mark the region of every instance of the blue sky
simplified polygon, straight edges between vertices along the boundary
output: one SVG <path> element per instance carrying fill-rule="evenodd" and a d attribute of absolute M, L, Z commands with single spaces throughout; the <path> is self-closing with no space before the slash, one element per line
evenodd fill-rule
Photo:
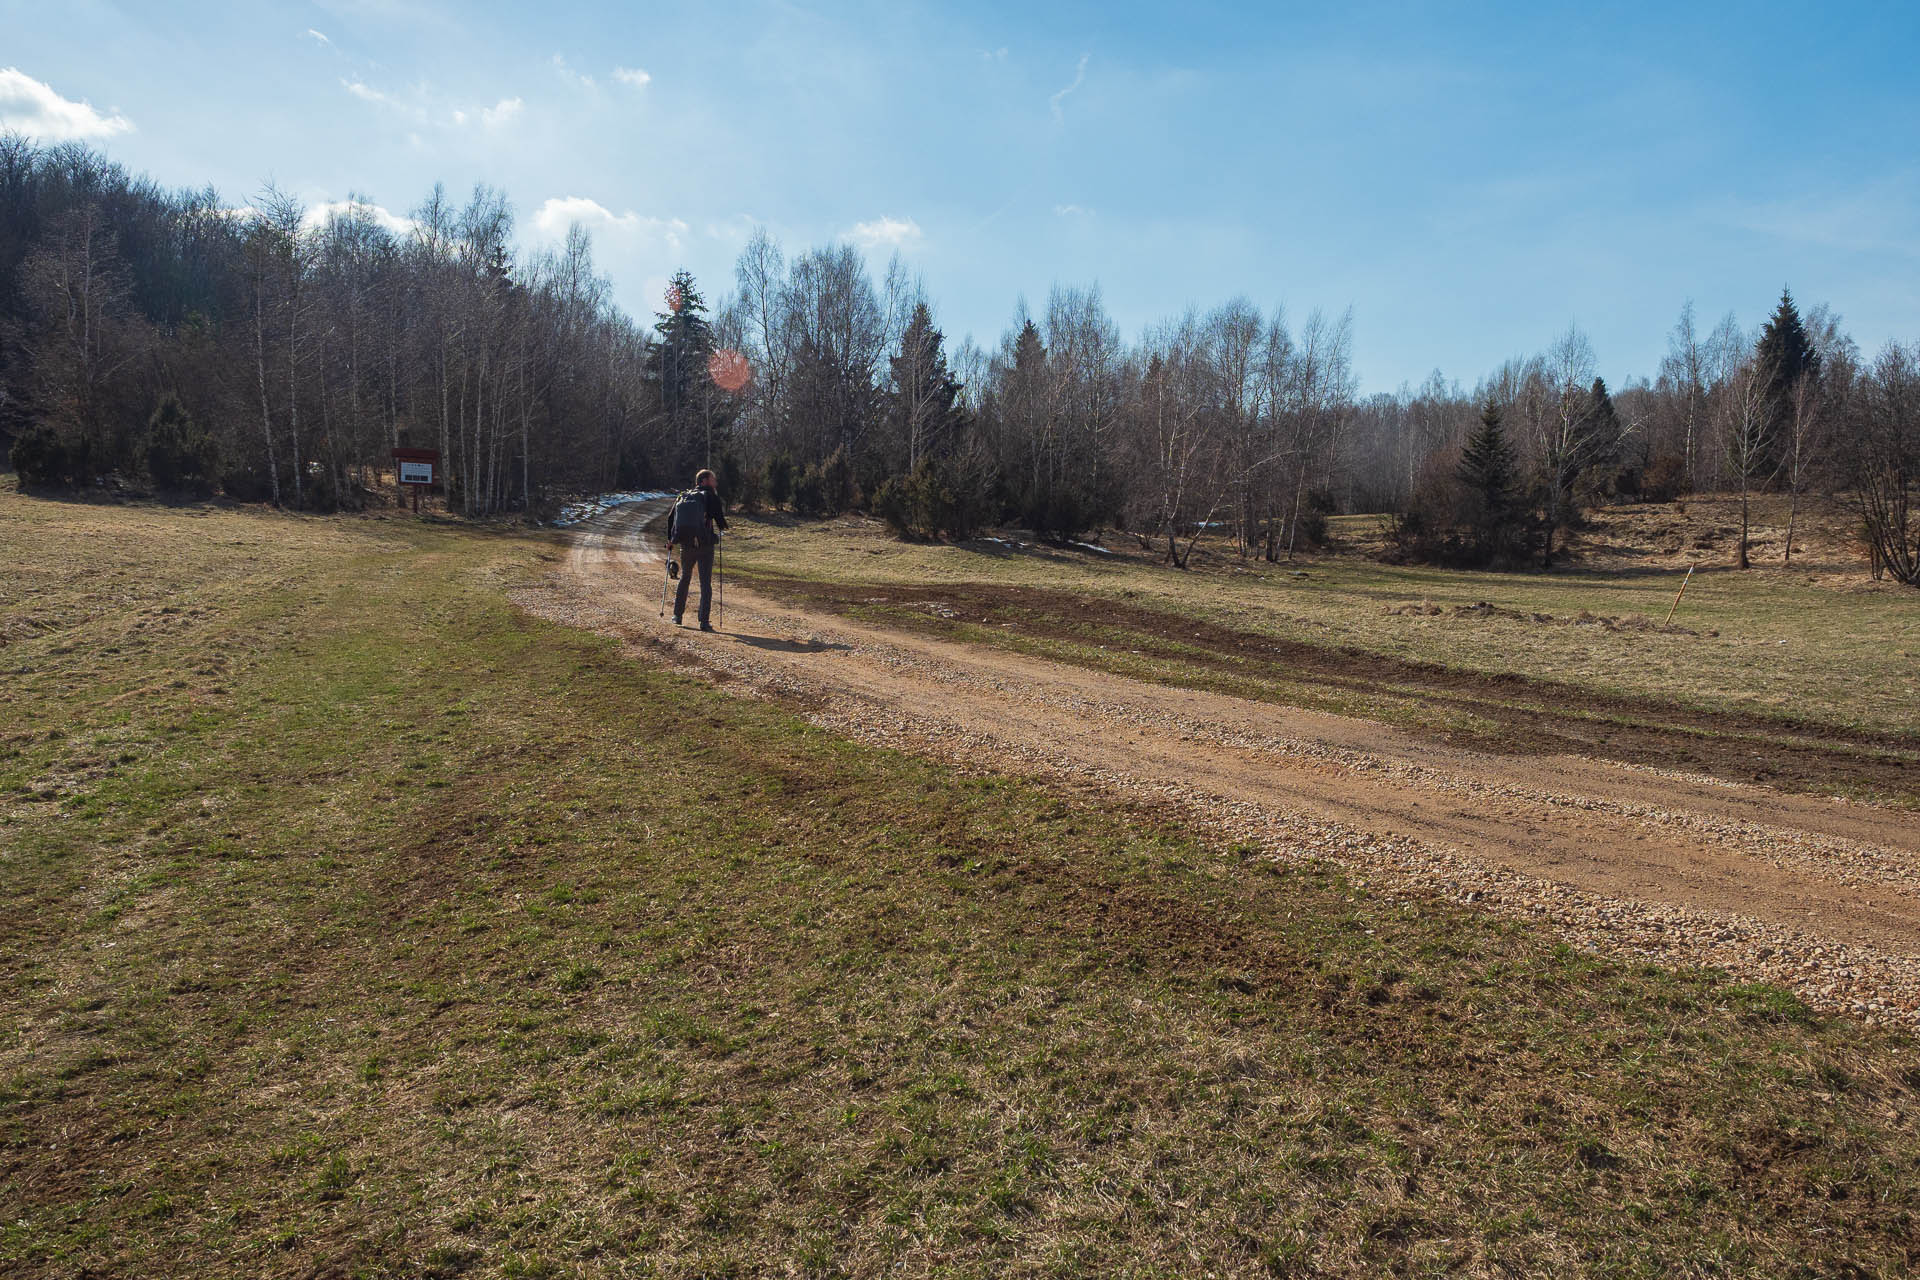
<path fill-rule="evenodd" d="M 1610 381 L 1654 373 L 1680 305 L 1692 297 L 1705 326 L 1731 308 L 1747 326 L 1762 321 L 1785 283 L 1804 304 L 1829 302 L 1869 355 L 1890 338 L 1920 342 L 1920 4 L 1419 4 L 846 4 L 625 0 L 535 5 L 405 0 L 179 0 L 173 3 L 1 1 L 0 122 L 79 135 L 168 186 L 212 184 L 238 204 L 269 180 L 317 205 L 356 192 L 401 216 L 440 180 L 458 197 L 485 180 L 511 196 L 527 244 L 556 239 L 575 215 L 594 228 L 598 258 L 628 311 L 653 311 L 665 276 L 687 265 L 717 300 L 751 227 L 765 224 L 789 252 L 838 237 L 867 245 L 877 273 L 895 247 L 924 279 L 948 334 L 994 343 L 1023 295 L 1037 309 L 1052 284 L 1097 284 L 1129 339 L 1151 321 L 1243 293 L 1263 308 L 1354 310 L 1355 369 L 1366 392 L 1419 382 L 1434 367 L 1467 385 L 1507 357 L 1540 349 L 1574 322 L 1587 331 Z"/>

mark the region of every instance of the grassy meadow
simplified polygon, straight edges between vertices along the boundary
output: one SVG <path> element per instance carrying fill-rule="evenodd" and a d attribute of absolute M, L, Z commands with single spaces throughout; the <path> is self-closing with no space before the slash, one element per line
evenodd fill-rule
<path fill-rule="evenodd" d="M 774 519 L 743 525 L 728 545 L 729 565 L 739 571 L 861 586 L 977 586 L 1048 589 L 1303 642 L 1329 650 L 1356 649 L 1409 662 L 1495 675 L 1521 673 L 1594 693 L 1911 737 L 1920 748 L 1920 592 L 1771 564 L 1743 573 L 1709 562 L 1696 571 L 1668 631 L 1660 630 L 1691 558 L 1647 556 L 1626 567 L 1547 574 L 1476 572 L 1389 565 L 1358 555 L 1303 556 L 1289 565 L 1240 560 L 1220 541 L 1188 571 L 1173 570 L 1130 539 L 1107 541 L 1110 553 L 981 539 L 959 544 L 900 542 L 875 521 L 851 517 L 824 523 Z M 1347 517 L 1341 534 L 1365 538 L 1379 517 Z"/>
<path fill-rule="evenodd" d="M 828 735 L 780 707 L 739 699 L 515 611 L 503 592 L 559 559 L 551 537 L 443 521 L 46 502 L 0 492 L 0 1275 L 474 1276 L 1907 1275 L 1920 1265 L 1920 1063 L 1913 1040 L 1815 1016 L 1781 989 L 1587 956 L 1538 931 L 1440 904 L 1386 901 L 1320 863 L 1281 861 L 1102 798 L 974 777 Z M 1365 566 L 1188 579 L 1125 563 L 882 544 L 859 531 L 766 524 L 730 543 L 729 564 L 793 573 L 803 548 L 841 573 L 906 580 L 995 573 L 1069 591 L 1150 593 L 1154 602 L 1477 662 L 1496 651 L 1470 627 L 1388 626 L 1385 603 L 1495 589 Z M 1732 677 L 1766 635 L 1809 646 L 1837 625 L 1708 587 L 1698 607 L 1749 649 L 1650 635 L 1716 699 L 1761 698 Z M 1585 631 L 1550 632 L 1587 678 L 1639 689 L 1665 677 Z M 1891 716 L 1842 676 L 1808 673 L 1834 716 L 1882 724 Z M 1540 582 L 1537 608 L 1568 609 L 1575 587 Z"/>

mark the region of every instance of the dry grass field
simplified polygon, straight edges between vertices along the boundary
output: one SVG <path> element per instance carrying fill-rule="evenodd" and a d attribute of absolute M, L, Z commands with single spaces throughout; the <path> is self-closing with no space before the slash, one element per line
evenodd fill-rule
<path fill-rule="evenodd" d="M 1911 1038 L 1816 1015 L 1781 988 L 1586 955 L 1546 932 L 1443 903 L 1384 898 L 1328 866 L 1283 866 L 1137 804 L 952 770 L 828 734 L 789 712 L 635 660 L 610 640 L 529 619 L 504 597 L 562 556 L 553 536 L 409 518 L 316 519 L 237 509 L 92 506 L 0 491 L 0 1272 L 12 1276 L 435 1276 L 1910 1275 L 1920 1264 L 1920 1075 Z M 1407 601 L 1650 614 L 1669 581 L 1465 580 L 1324 560 L 1287 570 L 1174 575 L 1135 561 L 1003 547 L 902 547 L 855 524 L 747 524 L 728 556 L 763 579 L 1060 591 L 1318 644 L 1486 669 L 1517 653 L 1577 687 L 1834 725 L 1886 736 L 1909 728 L 1884 646 L 1912 645 L 1911 600 L 1806 583 L 1762 594 L 1710 577 L 1678 635 L 1385 611 Z M 1761 653 L 1808 704 L 1755 683 Z M 1865 674 L 1828 672 L 1816 652 L 1870 664 Z"/>
<path fill-rule="evenodd" d="M 1694 541 L 1717 546 L 1729 503 L 1696 500 L 1689 509 L 1704 531 L 1688 534 L 1687 515 L 1667 507 L 1616 511 L 1580 541 L 1575 568 L 1554 574 L 1464 572 L 1386 565 L 1360 553 L 1380 525 L 1373 517 L 1349 517 L 1341 536 L 1349 550 L 1276 565 L 1241 560 L 1223 546 L 1178 572 L 1128 539 L 1107 535 L 1102 549 L 987 538 L 959 544 L 901 543 L 864 517 L 806 523 L 779 517 L 743 523 L 727 550 L 739 581 L 811 605 L 1116 671 L 1423 728 L 1494 748 L 1561 735 L 1570 749 L 1819 791 L 1910 803 L 1920 796 L 1920 592 L 1870 581 L 1823 518 L 1801 563 L 1740 573 L 1706 560 Z M 1670 625 L 1665 621 L 1689 563 L 1700 563 Z"/>

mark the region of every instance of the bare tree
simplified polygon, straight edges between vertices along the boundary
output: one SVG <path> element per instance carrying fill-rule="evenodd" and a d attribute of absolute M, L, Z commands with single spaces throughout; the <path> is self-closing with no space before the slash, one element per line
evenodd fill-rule
<path fill-rule="evenodd" d="M 1595 376 L 1595 360 L 1589 339 L 1574 325 L 1548 349 L 1543 364 L 1544 383 L 1533 390 L 1529 416 L 1538 450 L 1544 522 L 1543 567 L 1551 567 L 1556 532 L 1572 524 L 1577 513 L 1575 490 L 1581 477 L 1615 442 L 1596 426 L 1589 392 Z"/>
<path fill-rule="evenodd" d="M 1133 410 L 1132 454 L 1144 520 L 1165 545 L 1168 564 L 1185 569 L 1195 547 L 1210 525 L 1227 488 L 1221 476 L 1223 451 L 1209 409 L 1215 394 L 1211 385 L 1216 376 L 1199 320 L 1191 311 L 1179 321 L 1151 330 L 1144 340 L 1145 364 Z"/>
<path fill-rule="evenodd" d="M 1677 405 L 1682 437 L 1682 478 L 1684 487 L 1690 490 L 1694 486 L 1696 441 L 1706 405 L 1709 350 L 1697 332 L 1693 302 L 1689 298 L 1683 306 L 1679 319 L 1669 336 L 1669 350 L 1661 365 L 1661 378 Z"/>
<path fill-rule="evenodd" d="M 1920 346 L 1910 350 L 1892 342 L 1881 353 L 1864 379 L 1849 476 L 1853 504 L 1861 519 L 1876 579 L 1889 572 L 1899 582 L 1920 587 L 1920 448 Z"/>
<path fill-rule="evenodd" d="M 1722 447 L 1732 473 L 1740 485 L 1741 527 L 1736 566 L 1743 570 L 1749 568 L 1750 494 L 1772 479 L 1776 466 L 1775 417 L 1768 393 L 1772 371 L 1757 359 L 1744 363 L 1724 381 L 1720 401 Z"/>

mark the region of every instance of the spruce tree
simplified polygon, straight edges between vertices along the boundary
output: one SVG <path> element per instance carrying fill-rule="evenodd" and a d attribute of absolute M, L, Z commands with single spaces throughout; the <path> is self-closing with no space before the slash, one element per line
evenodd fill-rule
<path fill-rule="evenodd" d="M 1779 470 L 1783 460 L 1781 453 L 1789 436 L 1787 429 L 1796 390 L 1805 379 L 1819 380 L 1822 360 L 1808 335 L 1789 290 L 1784 288 L 1781 299 L 1754 349 L 1756 361 L 1766 380 L 1764 389 L 1768 452 L 1761 462 L 1768 475 Z"/>
<path fill-rule="evenodd" d="M 890 470 L 900 474 L 911 474 L 930 456 L 938 456 L 958 428 L 962 415 L 956 406 L 961 387 L 953 377 L 946 361 L 941 330 L 934 327 L 928 307 L 923 302 L 916 306 L 901 341 L 900 351 L 890 361 L 893 387 L 887 410 L 887 424 L 892 441 Z"/>
<path fill-rule="evenodd" d="M 1763 332 L 1756 348 L 1756 356 L 1768 376 L 1768 394 L 1770 401 L 1785 405 L 1793 387 L 1806 377 L 1819 377 L 1821 359 L 1805 328 L 1789 290 L 1783 290 L 1781 300 Z"/>
<path fill-rule="evenodd" d="M 1500 406 L 1490 398 L 1483 407 L 1480 424 L 1466 443 L 1457 475 L 1472 503 L 1473 534 L 1479 555 L 1487 559 L 1499 558 L 1518 549 L 1523 523 L 1518 462 L 1505 434 Z"/>
<path fill-rule="evenodd" d="M 706 317 L 707 307 L 690 272 L 683 269 L 673 274 L 666 294 L 667 310 L 657 313 L 655 329 L 659 337 L 649 353 L 648 376 L 658 387 L 661 412 L 670 424 L 669 438 L 678 449 L 671 469 L 678 473 L 688 461 L 697 460 L 701 466 L 712 466 L 715 396 L 711 393 L 708 367 L 714 348 L 712 329 Z M 685 477 L 676 477 L 676 483 L 686 483 Z"/>

